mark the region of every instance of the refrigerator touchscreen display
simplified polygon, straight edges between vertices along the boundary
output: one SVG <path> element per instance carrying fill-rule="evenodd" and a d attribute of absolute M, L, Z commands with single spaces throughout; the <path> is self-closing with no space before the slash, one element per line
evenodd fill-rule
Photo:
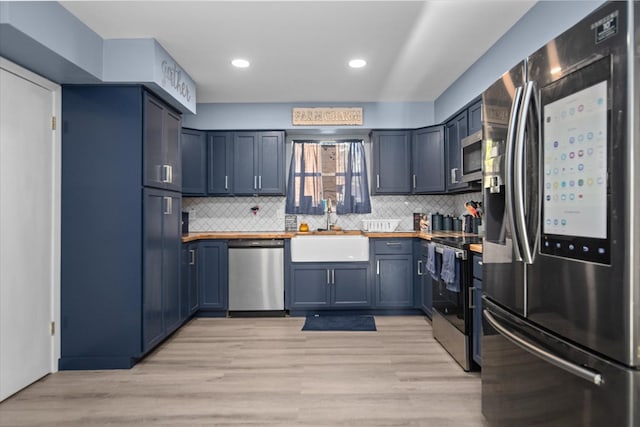
<path fill-rule="evenodd" d="M 603 81 L 543 107 L 544 127 L 543 141 L 544 145 L 543 214 L 543 233 L 550 234 L 601 239 L 607 239 L 607 82 Z"/>
<path fill-rule="evenodd" d="M 609 184 L 608 179 L 610 101 L 609 96 L 610 81 L 609 60 L 604 58 L 549 85 L 541 90 L 542 118 L 542 199 L 540 252 L 548 255 L 606 264 L 610 264 Z"/>

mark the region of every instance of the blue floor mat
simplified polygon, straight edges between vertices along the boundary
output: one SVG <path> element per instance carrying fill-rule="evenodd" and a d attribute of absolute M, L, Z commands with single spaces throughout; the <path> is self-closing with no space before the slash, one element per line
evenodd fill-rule
<path fill-rule="evenodd" d="M 307 316 L 305 323 L 302 329 L 304 331 L 376 331 L 375 321 L 373 316 L 363 315 L 350 315 L 346 316 L 338 315 L 328 315 L 324 316 Z"/>

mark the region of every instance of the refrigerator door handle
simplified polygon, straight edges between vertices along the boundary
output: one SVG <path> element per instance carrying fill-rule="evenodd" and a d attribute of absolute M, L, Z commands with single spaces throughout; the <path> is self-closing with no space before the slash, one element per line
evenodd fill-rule
<path fill-rule="evenodd" d="M 525 150 L 526 124 L 530 110 L 537 114 L 535 102 L 534 89 L 534 83 L 530 81 L 526 83 L 524 90 L 524 95 L 518 119 L 517 134 L 515 142 L 515 156 L 513 172 L 514 186 L 514 192 L 515 224 L 517 231 L 518 239 L 521 244 L 520 249 L 522 260 L 527 264 L 533 264 L 533 250 L 527 232 L 525 213 L 525 193 L 524 175 L 526 172 L 524 163 L 525 159 Z"/>
<path fill-rule="evenodd" d="M 507 136 L 505 182 L 506 212 L 513 242 L 514 255 L 515 261 L 524 261 L 521 254 L 520 243 L 516 226 L 514 200 L 514 163 L 518 118 L 521 107 L 523 89 L 521 86 L 516 88 L 510 114 Z"/>
<path fill-rule="evenodd" d="M 597 372 L 566 360 L 546 350 L 541 348 L 518 336 L 499 323 L 487 309 L 483 309 L 483 314 L 488 323 L 501 335 L 519 347 L 533 355 L 569 373 L 579 377 L 597 386 L 603 385 L 605 381 L 601 374 Z"/>

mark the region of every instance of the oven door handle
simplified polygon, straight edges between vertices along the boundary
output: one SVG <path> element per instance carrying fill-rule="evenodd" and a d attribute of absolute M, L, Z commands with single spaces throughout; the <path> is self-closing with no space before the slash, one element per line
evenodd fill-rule
<path fill-rule="evenodd" d="M 522 349 L 539 358 L 569 373 L 579 377 L 597 386 L 603 385 L 605 381 L 601 374 L 592 370 L 566 360 L 522 338 L 502 325 L 487 309 L 483 309 L 483 314 L 488 323 L 501 335 Z"/>
<path fill-rule="evenodd" d="M 457 249 L 453 249 L 455 250 L 455 257 L 464 260 L 468 259 L 467 258 L 466 251 Z M 436 246 L 435 251 L 436 252 L 440 254 L 444 254 L 444 246 Z"/>

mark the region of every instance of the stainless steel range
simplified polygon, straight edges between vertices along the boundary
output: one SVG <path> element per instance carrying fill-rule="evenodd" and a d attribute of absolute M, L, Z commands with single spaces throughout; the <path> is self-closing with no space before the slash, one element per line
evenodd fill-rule
<path fill-rule="evenodd" d="M 465 371 L 477 369 L 477 365 L 472 360 L 472 327 L 471 298 L 470 294 L 472 284 L 469 245 L 482 242 L 480 237 L 440 237 L 431 239 L 434 251 L 434 260 L 435 270 L 432 274 L 434 280 L 432 282 L 433 304 L 432 325 L 434 338 L 446 349 Z M 443 279 L 443 270 L 447 269 L 447 256 L 452 257 L 453 262 L 451 268 L 455 276 L 453 281 Z"/>

